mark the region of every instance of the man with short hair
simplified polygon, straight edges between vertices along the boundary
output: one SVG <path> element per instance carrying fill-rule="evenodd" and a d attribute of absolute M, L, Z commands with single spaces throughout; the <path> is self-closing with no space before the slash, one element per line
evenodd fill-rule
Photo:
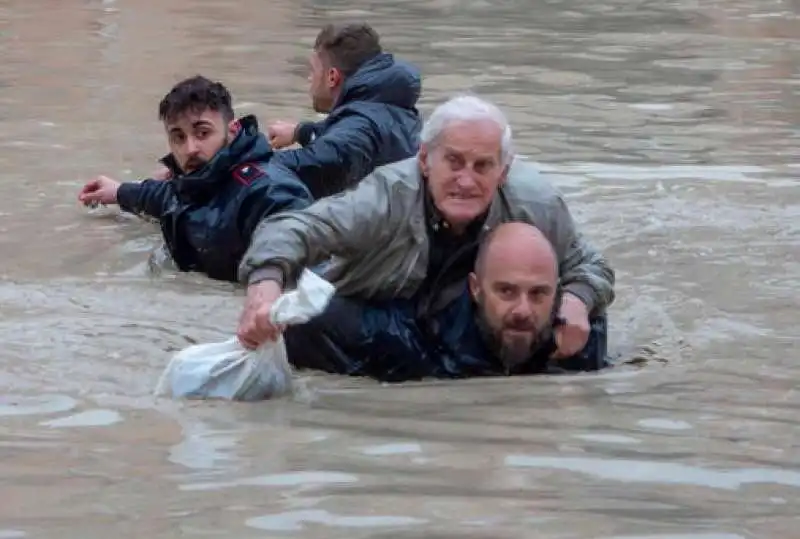
<path fill-rule="evenodd" d="M 222 84 L 199 75 L 177 83 L 160 103 L 158 115 L 164 126 L 170 151 L 161 161 L 170 170 L 171 180 L 149 179 L 139 182 L 120 183 L 106 176 L 98 176 L 83 187 L 78 198 L 84 204 L 117 204 L 126 212 L 147 215 L 159 220 L 167 249 L 180 271 L 200 271 L 215 279 L 235 281 L 240 260 L 249 246 L 252 233 L 263 218 L 283 210 L 304 208 L 313 200 L 308 190 L 291 171 L 271 162 L 274 154 L 253 115 L 235 120 L 230 93 Z"/>
<path fill-rule="evenodd" d="M 298 142 L 303 148 L 279 151 L 275 157 L 288 168 L 296 172 L 317 199 L 350 188 L 377 167 L 413 156 L 417 150 L 421 120 L 416 107 L 421 91 L 421 76 L 416 68 L 383 52 L 377 32 L 370 25 L 353 23 L 341 26 L 327 25 L 319 32 L 310 58 L 309 91 L 315 111 L 328 114 L 323 121 L 298 123 L 276 122 L 267 128 L 272 148 L 281 149 Z"/>
<path fill-rule="evenodd" d="M 484 235 L 504 222 L 519 221 L 537 226 L 555 250 L 562 292 L 556 309 L 560 322 L 554 329 L 554 359 L 578 357 L 590 342 L 592 320 L 604 318 L 606 309 L 614 299 L 614 273 L 603 256 L 581 239 L 562 195 L 527 161 L 513 158 L 512 132 L 505 116 L 495 105 L 473 96 L 459 96 L 437 107 L 423 128 L 419 156 L 380 168 L 347 193 L 316 202 L 308 208 L 270 217 L 260 225 L 240 268 L 240 279 L 249 283 L 248 295 L 237 333 L 241 342 L 250 348 L 277 337 L 280 330 L 269 321 L 269 309 L 285 287 L 292 287 L 303 267 L 313 266 L 333 256 L 333 264 L 324 275 L 336 286 L 338 295 L 314 324 L 330 328 L 330 340 L 345 342 L 359 339 L 371 321 L 346 305 L 360 305 L 367 310 L 372 302 L 411 300 L 417 310 L 415 319 L 437 312 L 459 298 L 476 259 L 479 244 Z M 356 371 L 360 358 L 351 357 L 339 362 L 340 372 Z M 355 318 L 362 322 L 342 327 L 343 320 Z"/>

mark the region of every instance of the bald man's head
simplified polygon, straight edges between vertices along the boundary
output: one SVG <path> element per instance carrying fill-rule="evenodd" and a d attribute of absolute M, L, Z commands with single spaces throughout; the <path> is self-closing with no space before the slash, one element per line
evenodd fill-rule
<path fill-rule="evenodd" d="M 558 272 L 558 261 L 552 245 L 539 229 L 525 223 L 513 222 L 499 225 L 484 239 L 479 251 L 474 272 L 469 279 L 470 289 L 478 308 L 478 315 L 481 328 L 488 345 L 508 364 L 516 364 L 529 358 L 535 350 L 549 339 L 557 306 Z"/>
<path fill-rule="evenodd" d="M 521 268 L 527 267 L 531 271 L 543 271 L 552 270 L 553 279 L 558 280 L 558 261 L 552 245 L 540 230 L 532 225 L 520 222 L 508 222 L 500 225 L 493 229 L 484 239 L 479 248 L 474 272 L 480 277 L 498 265 L 505 265 L 510 263 Z"/>

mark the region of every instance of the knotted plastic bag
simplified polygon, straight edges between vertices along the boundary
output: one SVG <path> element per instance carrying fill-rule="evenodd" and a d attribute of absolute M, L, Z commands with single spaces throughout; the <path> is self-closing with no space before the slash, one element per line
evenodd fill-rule
<path fill-rule="evenodd" d="M 292 391 L 292 377 L 283 337 L 275 341 L 267 341 L 255 350 L 248 350 L 241 346 L 235 337 L 223 342 L 190 346 L 174 355 L 161 377 L 156 389 L 156 395 L 165 395 L 180 398 L 212 398 L 243 401 L 256 401 L 284 395 Z M 320 314 L 325 309 L 335 290 L 331 284 L 309 270 L 304 270 L 298 283 L 297 288 L 280 296 L 272 306 L 271 317 L 276 326 L 303 323 Z"/>

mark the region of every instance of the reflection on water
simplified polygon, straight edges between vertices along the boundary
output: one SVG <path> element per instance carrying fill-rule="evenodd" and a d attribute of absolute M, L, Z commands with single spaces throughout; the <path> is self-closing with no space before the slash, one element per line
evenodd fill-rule
<path fill-rule="evenodd" d="M 89 410 L 73 415 L 47 421 L 40 423 L 41 425 L 56 428 L 87 427 L 91 427 L 108 426 L 123 420 L 120 414 L 113 410 L 106 410 L 99 409 L 95 410 Z"/>
<path fill-rule="evenodd" d="M 407 517 L 375 516 L 349 516 L 333 515 L 323 510 L 308 510 L 304 511 L 296 511 L 248 519 L 246 525 L 260 529 L 274 531 L 295 531 L 304 529 L 303 523 L 313 523 L 336 528 L 364 528 L 403 527 L 424 524 L 428 521 L 422 519 Z"/>
<path fill-rule="evenodd" d="M 511 455 L 506 458 L 506 465 L 513 467 L 523 467 L 567 470 L 596 476 L 605 479 L 627 482 L 674 483 L 735 490 L 748 483 L 770 483 L 795 487 L 800 487 L 800 472 L 788 472 L 784 470 L 748 469 L 714 471 L 677 464 L 627 460 L 613 461 L 601 459 L 578 458 L 540 457 L 520 455 Z"/>
<path fill-rule="evenodd" d="M 304 472 L 289 473 L 273 475 L 250 477 L 236 481 L 224 483 L 208 484 L 210 483 L 202 484 L 198 483 L 186 485 L 181 487 L 182 490 L 212 490 L 242 486 L 288 486 L 311 485 L 319 485 L 357 482 L 357 478 L 351 475 L 338 473 L 326 472 L 318 472 L 302 471 Z"/>
<path fill-rule="evenodd" d="M 13 416 L 34 415 L 63 412 L 70 410 L 76 406 L 77 402 L 72 398 L 62 395 L 56 395 L 52 396 L 40 395 L 34 397 L 6 395 L 0 398 L 0 416 Z"/>
<path fill-rule="evenodd" d="M 359 1 L 156 1 L 16 2 L 1 3 L 0 126 L 0 385 L 0 474 L 0 538 L 200 537 L 501 538 L 729 539 L 795 536 L 800 497 L 800 444 L 796 315 L 800 306 L 800 92 L 800 8 L 788 0 L 547 2 L 431 0 Z M 300 396 L 257 405 L 154 400 L 151 390 L 171 353 L 193 343 L 224 340 L 235 328 L 242 291 L 192 275 L 148 272 L 148 257 L 160 245 L 157 227 L 109 208 L 86 212 L 73 199 L 83 179 L 101 172 L 126 180 L 148 174 L 166 147 L 156 116 L 157 102 L 177 79 L 200 72 L 227 82 L 240 113 L 256 113 L 262 121 L 313 117 L 306 99 L 305 61 L 316 31 L 324 21 L 366 16 L 382 33 L 385 46 L 421 65 L 425 75 L 422 111 L 451 93 L 471 89 L 498 101 L 510 114 L 521 153 L 537 161 L 565 193 L 584 232 L 608 254 L 618 271 L 618 300 L 613 309 L 612 347 L 639 362 L 605 373 L 571 377 L 430 382 L 386 387 L 366 381 L 303 373 Z"/>

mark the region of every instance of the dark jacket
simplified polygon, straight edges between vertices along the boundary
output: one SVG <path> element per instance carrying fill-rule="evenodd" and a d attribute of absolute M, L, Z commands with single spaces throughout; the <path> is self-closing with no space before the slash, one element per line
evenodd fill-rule
<path fill-rule="evenodd" d="M 240 119 L 241 129 L 229 145 L 221 150 L 202 169 L 182 176 L 170 154 L 161 161 L 173 171 L 173 180 L 149 180 L 121 184 L 117 194 L 118 205 L 125 211 L 137 214 L 146 214 L 159 220 L 165 244 L 180 271 L 199 271 L 217 280 L 236 281 L 238 264 L 249 245 L 252 234 L 258 224 L 264 217 L 283 210 L 303 208 L 312 202 L 311 194 L 295 174 L 272 161 L 274 153 L 265 137 L 259 130 L 256 118 L 250 115 Z"/>
<path fill-rule="evenodd" d="M 548 358 L 556 346 L 551 340 L 527 361 L 510 370 L 487 349 L 477 323 L 475 307 L 466 285 L 458 298 L 436 313 L 421 313 L 418 301 L 398 299 L 372 303 L 336 296 L 323 314 L 305 324 L 287 327 L 284 334 L 289 360 L 296 367 L 354 376 L 364 376 L 387 382 L 399 382 L 429 378 L 457 378 L 518 375 L 567 371 L 593 371 L 606 366 L 606 318 L 602 316 L 592 320 L 589 341 L 583 351 L 574 357 L 551 365 Z"/>
<path fill-rule="evenodd" d="M 413 65 L 394 59 L 392 55 L 383 53 L 362 65 L 358 71 L 345 80 L 341 94 L 328 116 L 320 122 L 303 123 L 298 126 L 296 140 L 303 148 L 276 152 L 276 159 L 299 176 L 308 187 L 316 199 L 340 192 L 354 185 L 377 167 L 413 156 L 419 148 L 419 138 L 422 122 L 416 107 L 421 91 L 421 74 Z"/>

